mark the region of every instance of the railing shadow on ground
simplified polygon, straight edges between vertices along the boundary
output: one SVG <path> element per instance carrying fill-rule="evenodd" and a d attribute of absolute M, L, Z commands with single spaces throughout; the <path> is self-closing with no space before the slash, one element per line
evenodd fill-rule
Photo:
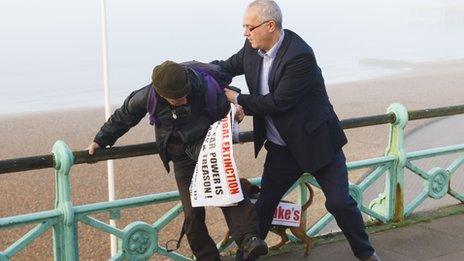
<path fill-rule="evenodd" d="M 112 159 L 134 157 L 158 153 L 155 142 L 99 150 L 91 158 L 86 151 L 73 151 L 62 141 L 57 141 L 53 147 L 52 154 L 0 161 L 0 174 L 55 167 L 56 189 L 55 209 L 46 211 L 8 217 L 0 218 L 0 230 L 31 224 L 38 224 L 22 237 L 0 253 L 0 261 L 9 260 L 49 229 L 53 229 L 54 260 L 79 260 L 78 233 L 77 226 L 78 222 L 85 224 L 99 230 L 116 236 L 120 242 L 117 255 L 113 256 L 112 260 L 132 259 L 137 260 L 147 259 L 156 253 L 177 260 L 192 260 L 191 258 L 165 248 L 158 244 L 158 233 L 183 211 L 180 203 L 176 205 L 155 222 L 151 224 L 139 221 L 132 222 L 123 229 L 116 228 L 89 215 L 108 211 L 112 217 L 118 216 L 119 210 L 174 201 L 179 201 L 179 193 L 175 191 L 78 206 L 73 206 L 70 191 L 69 173 L 73 165 Z M 341 121 L 342 127 L 346 129 L 385 124 L 389 124 L 389 142 L 384 156 L 347 163 L 348 170 L 369 169 L 369 172 L 359 184 L 350 184 L 350 194 L 358 203 L 359 209 L 370 217 L 383 223 L 394 222 L 403 222 L 426 198 L 439 199 L 448 194 L 464 203 L 464 194 L 451 189 L 452 177 L 464 163 L 464 144 L 411 152 L 404 151 L 404 130 L 408 121 L 453 115 L 464 114 L 464 105 L 413 111 L 408 112 L 404 106 L 397 103 L 389 106 L 386 114 L 350 119 Z M 406 168 L 424 180 L 424 186 L 422 192 L 408 204 L 404 204 L 404 172 Z M 446 154 L 457 154 L 456 159 L 446 168 L 435 167 L 428 171 L 422 169 L 413 162 L 420 159 L 440 156 Z M 363 193 L 381 176 L 385 176 L 385 191 L 367 205 L 363 203 Z M 306 201 L 308 197 L 304 182 L 320 187 L 310 174 L 304 174 L 289 191 L 297 190 L 299 203 Z M 329 212 L 306 230 L 308 235 L 315 236 L 334 218 Z M 253 140 L 253 132 L 242 132 L 240 136 L 240 142 L 249 142 Z M 232 244 L 231 239 L 226 245 L 217 247 L 222 251 Z M 260 184 L 260 178 L 253 178 L 251 183 Z M 299 241 L 292 235 L 288 236 L 293 241 Z"/>

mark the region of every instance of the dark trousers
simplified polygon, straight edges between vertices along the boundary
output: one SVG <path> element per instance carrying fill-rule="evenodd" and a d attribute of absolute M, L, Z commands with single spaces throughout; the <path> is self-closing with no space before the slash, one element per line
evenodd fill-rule
<path fill-rule="evenodd" d="M 331 163 L 317 171 L 311 174 L 315 177 L 321 188 L 326 198 L 325 205 L 327 209 L 335 218 L 338 225 L 341 229 L 348 241 L 355 256 L 362 259 L 371 256 L 374 252 L 364 228 L 364 223 L 356 202 L 349 194 L 348 185 L 348 175 L 345 157 L 342 150 Z M 291 154 L 287 147 L 277 145 L 268 141 L 265 146 L 268 152 L 266 157 L 262 179 L 260 195 L 255 205 L 258 214 L 261 234 L 262 238 L 266 237 L 269 231 L 272 221 L 274 212 L 279 202 L 286 192 L 301 176 L 303 172 Z"/>
<path fill-rule="evenodd" d="M 175 176 L 183 207 L 185 218 L 185 233 L 192 251 L 198 261 L 220 260 L 220 256 L 215 243 L 209 235 L 205 222 L 205 209 L 201 207 L 192 208 L 190 199 L 189 188 L 196 163 L 185 154 L 178 156 L 172 156 L 174 167 Z M 255 236 L 259 235 L 258 217 L 252 203 L 246 198 L 242 201 L 237 206 L 221 208 L 232 237 L 238 246 L 241 246 L 242 240 L 248 236 Z"/>

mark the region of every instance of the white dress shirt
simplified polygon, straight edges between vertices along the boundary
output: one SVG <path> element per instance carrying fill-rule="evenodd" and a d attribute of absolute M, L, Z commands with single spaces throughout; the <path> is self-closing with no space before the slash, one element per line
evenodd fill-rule
<path fill-rule="evenodd" d="M 284 38 L 284 32 L 283 29 L 281 35 L 275 45 L 267 52 L 261 51 L 263 50 L 258 50 L 258 54 L 263 58 L 263 62 L 260 74 L 260 79 L 259 92 L 261 95 L 265 95 L 269 93 L 269 84 L 268 86 L 269 75 L 275 58 L 281 45 Z M 270 115 L 265 115 L 265 121 L 267 140 L 268 140 L 274 143 L 282 146 L 286 146 L 286 144 L 283 140 L 281 136 L 275 126 Z"/>

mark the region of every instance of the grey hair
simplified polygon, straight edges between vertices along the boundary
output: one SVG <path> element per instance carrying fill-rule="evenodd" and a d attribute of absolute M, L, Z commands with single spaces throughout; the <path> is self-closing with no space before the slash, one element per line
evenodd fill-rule
<path fill-rule="evenodd" d="M 259 8 L 258 9 L 258 15 L 262 20 L 263 21 L 267 21 L 271 20 L 275 21 L 278 28 L 282 30 L 282 15 L 281 10 L 277 3 L 271 0 L 255 0 L 248 5 L 248 8 L 255 7 Z"/>

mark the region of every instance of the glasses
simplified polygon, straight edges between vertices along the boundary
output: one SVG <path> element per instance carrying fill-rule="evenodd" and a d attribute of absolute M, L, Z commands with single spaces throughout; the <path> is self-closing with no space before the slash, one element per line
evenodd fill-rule
<path fill-rule="evenodd" d="M 246 25 L 243 26 L 245 30 L 249 30 L 247 31 L 251 32 L 261 26 L 268 22 L 270 22 L 270 20 L 267 20 L 256 26 Z"/>

